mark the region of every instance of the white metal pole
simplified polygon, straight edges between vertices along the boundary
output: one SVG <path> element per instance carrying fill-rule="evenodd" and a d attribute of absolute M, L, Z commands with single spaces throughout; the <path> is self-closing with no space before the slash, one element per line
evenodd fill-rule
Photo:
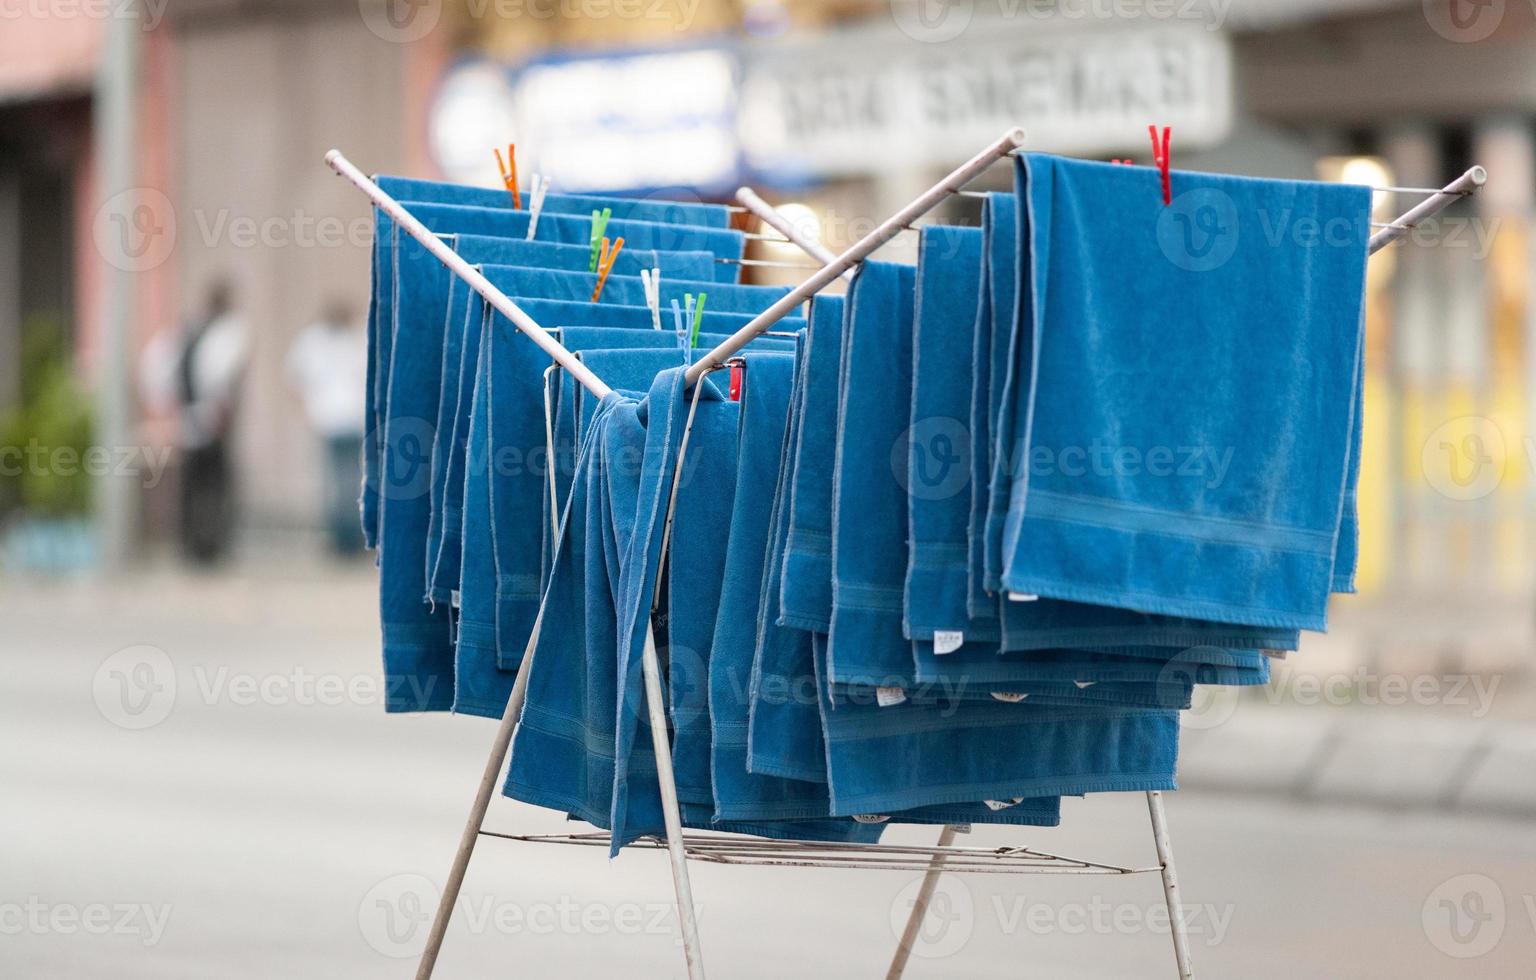
<path fill-rule="evenodd" d="M 1368 254 L 1374 254 L 1386 246 L 1402 238 L 1419 224 L 1443 210 L 1462 197 L 1475 192 L 1487 182 L 1487 171 L 1481 166 L 1473 166 L 1460 177 L 1423 201 L 1371 237 L 1369 243 Z"/>
<path fill-rule="evenodd" d="M 724 342 L 689 368 L 685 376 L 688 385 L 694 384 L 708 372 L 721 365 L 753 339 L 909 226 L 913 222 L 971 181 L 997 160 L 1010 154 L 1023 145 L 1025 135 L 1023 129 L 1015 128 L 1005 133 L 975 156 L 887 220 L 752 320 Z"/>
<path fill-rule="evenodd" d="M 642 668 L 667 840 L 667 846 L 671 863 L 677 907 L 689 980 L 704 980 L 705 974 L 685 849 L 679 804 L 671 758 L 666 715 L 660 678 L 659 660 L 652 628 L 648 624 L 642 660 Z"/>
<path fill-rule="evenodd" d="M 473 852 L 482 828 L 526 695 L 534 652 L 540 635 L 543 611 L 541 606 L 482 775 L 469 817 L 464 828 L 416 973 L 416 980 L 430 980 Z"/>
<path fill-rule="evenodd" d="M 611 389 L 474 267 L 434 235 L 401 205 L 352 164 L 338 150 L 332 149 L 325 156 L 326 164 L 360 189 L 385 213 L 487 301 L 589 390 L 600 398 L 609 394 Z"/>
<path fill-rule="evenodd" d="M 736 198 L 746 209 L 824 266 L 836 261 L 837 256 L 817 240 L 806 235 L 780 212 L 766 202 L 749 187 L 743 186 L 736 192 Z M 844 279 L 851 279 L 854 272 L 850 269 L 841 274 Z"/>
<path fill-rule="evenodd" d="M 1167 909 L 1169 914 L 1170 929 L 1180 980 L 1191 980 L 1193 973 L 1188 947 L 1187 927 L 1178 890 L 1177 874 L 1168 833 L 1161 791 L 1148 791 L 1146 795 Z"/>

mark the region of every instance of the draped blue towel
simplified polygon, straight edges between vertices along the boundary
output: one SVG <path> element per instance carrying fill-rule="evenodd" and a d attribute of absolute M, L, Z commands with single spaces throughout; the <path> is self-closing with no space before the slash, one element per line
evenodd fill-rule
<path fill-rule="evenodd" d="M 618 602 L 619 643 L 614 776 L 611 819 L 614 854 L 628 837 L 633 816 L 648 814 L 658 792 L 648 766 L 634 769 L 640 780 L 631 779 L 631 761 L 640 755 L 641 744 L 649 745 L 649 715 L 643 710 L 641 659 L 652 621 L 667 512 L 674 480 L 691 481 L 696 470 L 675 468 L 686 422 L 683 367 L 679 366 L 659 374 L 646 398 L 635 407 L 634 417 L 644 429 L 643 450 L 638 457 L 626 406 L 619 406 L 609 418 L 607 440 L 623 437 L 623 455 L 607 452 L 606 508 L 620 562 Z M 827 820 L 825 797 L 803 813 L 758 813 L 748 817 L 773 836 L 841 840 L 872 840 L 879 832 L 848 820 Z M 707 379 L 697 391 L 700 400 L 719 406 L 720 393 Z M 785 355 L 747 354 L 747 375 L 773 360 Z M 714 826 L 730 828 L 732 818 L 716 813 Z M 712 547 L 714 536 L 693 543 L 694 549 Z M 667 609 L 669 602 L 655 602 L 657 608 Z M 631 474 L 638 462 L 641 471 Z"/>
<path fill-rule="evenodd" d="M 764 568 L 770 538 L 772 501 L 783 456 L 795 357 L 783 353 L 747 354 L 742 385 L 738 466 L 722 592 L 709 665 L 709 704 L 712 740 L 711 769 L 717 819 L 794 820 L 827 816 L 826 788 L 822 784 L 753 773 L 747 771 L 752 663 L 757 645 L 759 598 L 765 583 Z"/>
<path fill-rule="evenodd" d="M 810 318 L 803 411 L 805 421 L 799 431 L 790 490 L 791 501 L 782 572 L 780 624 L 825 633 L 830 629 L 832 604 L 831 531 L 832 476 L 835 463 L 839 401 L 839 378 L 846 302 L 842 296 L 818 296 L 813 299 Z"/>
<path fill-rule="evenodd" d="M 994 564 L 1001 540 L 1002 518 L 1006 511 L 1006 486 L 1000 491 L 1000 508 L 992 521 L 995 422 L 1007 377 L 1007 342 L 1012 335 L 1017 281 L 1017 203 L 1013 194 L 993 193 L 983 199 L 982 222 L 984 256 L 973 342 L 971 406 L 971 510 L 968 539 L 968 589 L 967 608 L 972 618 L 984 624 L 999 617 L 995 584 L 989 584 L 989 553 Z"/>
<path fill-rule="evenodd" d="M 1021 289 L 1019 387 L 1013 406 L 1018 456 L 1003 539 L 1003 584 L 1012 591 L 1159 613 L 1282 628 L 1324 629 L 1348 473 L 1362 330 L 1365 252 L 1360 243 L 1369 218 L 1370 188 L 1177 173 L 1173 181 L 1180 198 L 1167 210 L 1149 190 L 1146 171 L 1030 154 L 1017 162 L 1018 193 L 1028 209 L 1028 289 Z M 1186 447 L 1205 456 L 1202 465 L 1163 466 L 1164 476 L 1125 466 L 1038 466 L 1039 459 L 1106 445 L 1153 462 L 1152 452 Z M 1285 222 L 1304 218 L 1347 227 L 1344 235 L 1284 234 Z"/>
<path fill-rule="evenodd" d="M 653 199 L 555 193 L 546 193 L 542 205 L 544 213 L 589 214 L 593 210 L 611 209 L 613 218 L 620 220 L 639 220 L 663 223 L 723 228 L 730 226 L 729 210 L 723 205 Z M 403 202 L 429 202 L 504 209 L 512 209 L 514 201 L 507 190 L 385 175 L 379 175 L 374 180 L 388 194 Z M 523 208 L 530 206 L 530 194 L 524 191 Z"/>
<path fill-rule="evenodd" d="M 972 622 L 967 603 L 972 440 L 968 423 L 979 288 L 982 282 L 984 233 L 981 229 L 928 226 L 920 235 L 907 470 L 908 537 L 910 546 L 906 568 L 903 628 L 911 639 L 932 640 L 936 632 L 960 634 L 953 639 L 997 639 L 996 619 Z"/>
<path fill-rule="evenodd" d="M 833 605 L 827 666 L 831 681 L 879 686 L 906 686 L 914 672 L 912 648 L 902 631 L 908 524 L 906 501 L 907 457 L 903 432 L 907 425 L 911 394 L 915 283 L 915 267 L 866 260 L 850 286 L 841 369 L 832 512 Z"/>
<path fill-rule="evenodd" d="M 500 718 L 510 691 L 512 675 L 498 669 L 496 622 L 496 566 L 491 533 L 470 534 L 460 556 L 459 574 L 454 577 L 458 593 L 457 629 L 455 652 L 455 712 Z M 490 494 L 490 415 L 488 338 L 481 333 L 477 340 L 466 386 L 472 391 L 470 416 L 466 426 L 460 511 L 467 526 L 489 530 L 492 526 Z"/>

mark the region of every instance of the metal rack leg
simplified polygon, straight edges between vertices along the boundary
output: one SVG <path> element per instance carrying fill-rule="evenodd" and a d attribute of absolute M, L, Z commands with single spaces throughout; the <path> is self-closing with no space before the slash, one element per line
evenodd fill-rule
<path fill-rule="evenodd" d="M 1146 795 L 1170 924 L 1170 929 L 1178 972 L 1179 980 L 1193 980 L 1193 971 L 1189 953 L 1187 929 L 1178 888 L 1177 875 L 1167 827 L 1161 791 L 1149 791 Z"/>
<path fill-rule="evenodd" d="M 918 893 L 914 901 L 904 930 L 886 976 L 886 980 L 899 980 L 903 975 L 945 863 L 945 855 L 935 854 L 930 861 Z M 936 846 L 943 848 L 953 844 L 957 831 L 954 825 L 945 825 Z"/>
<path fill-rule="evenodd" d="M 538 641 L 543 611 L 535 622 L 525 654 L 522 668 L 518 672 L 488 759 L 432 924 L 416 973 L 416 980 L 430 980 L 455 905 L 501 771 L 526 694 L 533 650 Z"/>
<path fill-rule="evenodd" d="M 659 662 L 653 631 L 648 625 L 642 659 L 642 667 L 668 846 L 689 980 L 704 980 L 705 975 L 681 825 L 680 811 L 670 751 L 667 723 L 661 686 Z"/>

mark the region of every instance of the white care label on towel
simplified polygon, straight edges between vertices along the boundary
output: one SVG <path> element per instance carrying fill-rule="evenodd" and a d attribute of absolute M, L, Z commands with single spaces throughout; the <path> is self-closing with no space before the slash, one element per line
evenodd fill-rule
<path fill-rule="evenodd" d="M 964 633 L 960 631 L 936 631 L 933 638 L 934 654 L 939 655 L 949 654 L 960 648 L 964 642 Z"/>
<path fill-rule="evenodd" d="M 1074 684 L 1080 689 L 1084 689 L 1093 686 L 1098 682 L 1095 681 L 1074 681 Z"/>
<path fill-rule="evenodd" d="M 1014 798 L 1008 801 L 992 800 L 986 800 L 982 802 L 991 810 L 995 812 L 1014 806 L 1022 802 L 1022 798 Z"/>
<path fill-rule="evenodd" d="M 908 700 L 905 693 L 900 687 L 878 687 L 876 691 L 877 703 L 881 708 L 900 704 Z"/>
<path fill-rule="evenodd" d="M 1025 693 L 999 692 L 991 692 L 991 697 L 999 701 L 1007 703 L 1018 703 L 1027 699 L 1029 695 Z"/>
<path fill-rule="evenodd" d="M 1015 602 L 1029 602 L 1038 601 L 1039 596 L 1035 594 L 1031 594 L 1014 592 L 1010 592 L 1008 595 L 1009 600 Z"/>

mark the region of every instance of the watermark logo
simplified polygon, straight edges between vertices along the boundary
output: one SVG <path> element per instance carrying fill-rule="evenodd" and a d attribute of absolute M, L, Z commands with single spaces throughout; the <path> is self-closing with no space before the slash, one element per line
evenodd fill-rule
<path fill-rule="evenodd" d="M 432 473 L 431 460 L 436 431 L 435 426 L 424 419 L 415 417 L 402 417 L 387 420 L 383 460 L 382 493 L 389 500 L 415 500 L 429 493 Z"/>
<path fill-rule="evenodd" d="M 1502 430 L 1493 420 L 1480 416 L 1463 416 L 1446 422 L 1435 429 L 1426 440 L 1421 452 L 1421 463 L 1425 479 L 1440 494 L 1453 500 L 1468 501 L 1482 498 L 1493 492 L 1503 481 L 1507 448 Z"/>
<path fill-rule="evenodd" d="M 974 0 L 895 0 L 890 5 L 891 15 L 898 29 L 910 39 L 923 43 L 944 43 L 960 37 L 969 26 L 974 15 Z"/>
<path fill-rule="evenodd" d="M 367 28 L 378 37 L 388 42 L 401 44 L 422 40 L 437 27 L 442 15 L 442 0 L 358 0 L 360 14 Z"/>
<path fill-rule="evenodd" d="M 1423 0 L 1424 17 L 1433 31 L 1444 38 L 1455 43 L 1472 43 L 1487 39 L 1499 28 L 1505 14 L 1506 0 Z"/>
<path fill-rule="evenodd" d="M 144 730 L 155 726 L 167 719 L 175 704 L 177 693 L 177 679 L 174 665 L 165 651 L 150 645 L 135 645 L 118 651 L 107 658 L 96 670 L 93 680 L 93 696 L 99 712 L 111 723 L 128 730 Z"/>
<path fill-rule="evenodd" d="M 392 958 L 418 957 L 425 946 L 433 911 L 439 902 L 438 888 L 422 874 L 400 873 L 380 881 L 366 892 L 358 906 L 358 925 L 363 938 L 374 951 Z"/>
<path fill-rule="evenodd" d="M 953 417 L 928 417 L 915 422 L 895 442 L 890 453 L 890 466 L 899 483 L 913 497 L 924 500 L 941 500 L 950 498 L 963 491 L 969 484 L 971 455 L 969 427 Z"/>
<path fill-rule="evenodd" d="M 34 895 L 23 902 L 0 902 L 0 936 L 36 935 L 41 936 L 94 936 L 135 937 L 147 948 L 157 946 L 163 937 L 172 913 L 172 907 L 166 904 L 93 902 L 81 904 L 67 903 L 49 903 Z"/>
<path fill-rule="evenodd" d="M 968 886 L 958 877 L 944 876 L 939 878 L 913 943 L 912 954 L 922 958 L 933 959 L 951 956 L 965 948 L 973 933 L 975 921 L 975 903 Z M 890 920 L 893 936 L 901 940 L 922 886 L 922 878 L 915 878 L 897 893 L 890 910 Z"/>
<path fill-rule="evenodd" d="M 125 272 L 143 272 L 157 268 L 171 256 L 176 242 L 176 212 L 169 198 L 160 190 L 150 187 L 137 187 L 122 191 L 108 198 L 95 213 L 92 229 L 93 239 L 98 254 L 113 267 Z"/>
<path fill-rule="evenodd" d="M 1212 271 L 1224 265 L 1235 253 L 1240 235 L 1239 222 L 1235 204 L 1228 194 L 1213 188 L 1201 188 L 1180 194 L 1160 213 L 1156 226 L 1157 241 L 1165 257 L 1177 267 L 1194 272 Z"/>
<path fill-rule="evenodd" d="M 1505 896 L 1499 885 L 1488 876 L 1473 873 L 1455 876 L 1443 882 L 1429 893 L 1422 908 L 1422 923 L 1425 934 L 1435 948 L 1446 955 L 1458 959 L 1476 958 L 1491 952 L 1501 941 L 1506 924 Z"/>

